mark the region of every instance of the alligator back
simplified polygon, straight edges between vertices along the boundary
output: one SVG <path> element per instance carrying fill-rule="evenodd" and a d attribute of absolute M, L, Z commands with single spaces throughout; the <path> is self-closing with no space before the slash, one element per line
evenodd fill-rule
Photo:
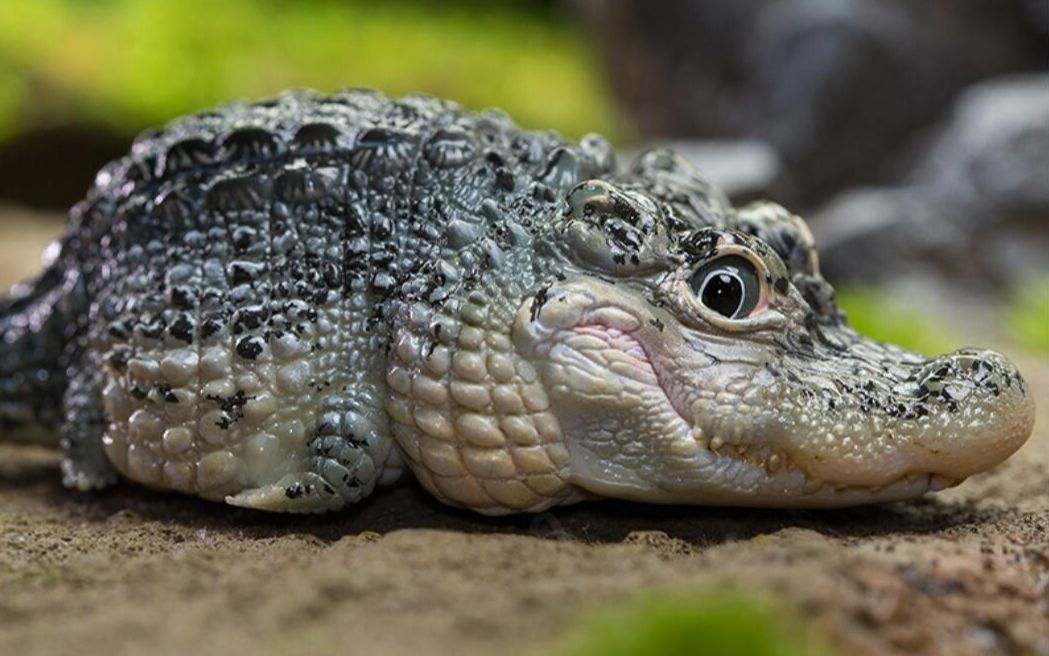
<path fill-rule="evenodd" d="M 594 141 L 588 149 L 566 145 L 555 133 L 524 133 L 498 112 L 468 113 L 451 103 L 417 95 L 393 101 L 369 91 L 349 91 L 328 97 L 297 91 L 263 103 L 233 105 L 188 117 L 138 138 L 128 156 L 103 168 L 85 201 L 74 208 L 54 273 L 79 289 L 88 302 L 61 342 L 74 377 L 47 403 L 68 418 L 66 483 L 81 488 L 97 487 L 112 479 L 107 462 L 126 476 L 146 484 L 219 499 L 251 491 L 238 502 L 258 507 L 304 510 L 333 508 L 368 494 L 394 453 L 384 412 L 386 356 L 394 326 L 420 307 L 435 308 L 505 262 L 506 254 L 524 245 L 567 187 L 611 169 L 610 149 Z"/>

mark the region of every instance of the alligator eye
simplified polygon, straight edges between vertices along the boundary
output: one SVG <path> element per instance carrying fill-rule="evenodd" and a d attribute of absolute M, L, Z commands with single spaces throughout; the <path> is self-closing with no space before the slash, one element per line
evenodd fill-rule
<path fill-rule="evenodd" d="M 760 299 L 761 287 L 754 265 L 744 257 L 729 255 L 707 263 L 695 271 L 689 280 L 690 288 L 700 302 L 708 308 L 730 319 L 739 319 L 748 316 Z"/>

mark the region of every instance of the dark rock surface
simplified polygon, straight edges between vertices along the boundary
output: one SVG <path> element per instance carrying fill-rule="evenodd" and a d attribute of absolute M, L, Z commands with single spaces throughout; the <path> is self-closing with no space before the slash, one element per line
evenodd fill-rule
<path fill-rule="evenodd" d="M 961 96 L 950 120 L 933 141 L 905 179 L 904 186 L 850 190 L 837 197 L 812 217 L 824 269 L 833 280 L 870 283 L 920 272 L 935 271 L 971 287 L 995 288 L 1049 272 L 1049 75 L 1035 74 L 1005 78 L 974 86 Z"/>
<path fill-rule="evenodd" d="M 774 146 L 806 199 L 815 201 L 852 184 L 890 181 L 898 155 L 919 130 L 934 124 L 958 91 L 977 80 L 1009 72 L 1044 68 L 1045 56 L 1044 31 L 1036 28 L 1038 10 L 1018 0 L 935 2 L 920 0 L 760 0 L 745 3 L 732 0 L 669 0 L 656 3 L 643 0 L 588 0 L 578 3 L 602 46 L 613 88 L 635 117 L 641 137 L 756 138 Z"/>

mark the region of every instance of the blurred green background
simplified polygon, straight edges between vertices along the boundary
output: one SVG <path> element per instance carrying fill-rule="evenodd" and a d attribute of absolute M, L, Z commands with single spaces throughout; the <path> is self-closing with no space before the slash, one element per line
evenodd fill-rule
<path fill-rule="evenodd" d="M 310 87 L 329 92 L 347 86 L 371 86 L 392 95 L 421 91 L 455 99 L 470 108 L 500 106 L 527 127 L 555 128 L 575 137 L 589 131 L 618 132 L 612 101 L 598 74 L 596 60 L 587 42 L 552 3 L 496 1 L 423 2 L 342 0 L 221 0 L 97 0 L 89 2 L 70 0 L 6 0 L 0 9 L 0 138 L 27 129 L 82 122 L 124 134 L 230 98 L 267 96 L 290 87 Z"/>
<path fill-rule="evenodd" d="M 101 164 L 122 155 L 133 136 L 146 127 L 161 125 L 182 114 L 236 99 L 262 99 L 289 88 L 313 88 L 323 92 L 358 86 L 376 88 L 391 96 L 422 91 L 455 100 L 470 109 L 500 107 L 526 128 L 556 129 L 573 138 L 594 130 L 616 139 L 625 132 L 590 42 L 558 3 L 541 1 L 477 0 L 440 1 L 279 0 L 3 0 L 0 4 L 0 200 L 61 210 L 80 199 Z"/>

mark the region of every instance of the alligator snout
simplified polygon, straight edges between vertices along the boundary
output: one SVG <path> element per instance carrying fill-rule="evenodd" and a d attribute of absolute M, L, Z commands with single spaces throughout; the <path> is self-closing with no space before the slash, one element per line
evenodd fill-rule
<path fill-rule="evenodd" d="M 1016 367 L 1004 356 L 991 350 L 963 349 L 929 359 L 857 336 L 848 350 L 833 361 L 827 358 L 818 367 L 823 375 L 800 379 L 803 385 L 779 389 L 792 400 L 790 406 L 780 406 L 780 413 L 788 418 L 780 422 L 778 444 L 812 478 L 846 486 L 864 486 L 875 489 L 910 476 L 933 476 L 950 484 L 998 465 L 1023 445 L 1032 430 L 1035 406 Z M 806 364 L 798 360 L 793 366 L 804 372 Z"/>
<path fill-rule="evenodd" d="M 924 417 L 898 427 L 901 433 L 911 433 L 911 444 L 922 448 L 929 455 L 919 459 L 929 472 L 957 480 L 994 467 L 1020 448 L 1030 434 L 1034 419 L 1034 403 L 1028 394 L 1026 384 L 1015 366 L 1004 356 L 992 350 L 962 349 L 933 359 L 918 371 L 912 391 Z"/>

